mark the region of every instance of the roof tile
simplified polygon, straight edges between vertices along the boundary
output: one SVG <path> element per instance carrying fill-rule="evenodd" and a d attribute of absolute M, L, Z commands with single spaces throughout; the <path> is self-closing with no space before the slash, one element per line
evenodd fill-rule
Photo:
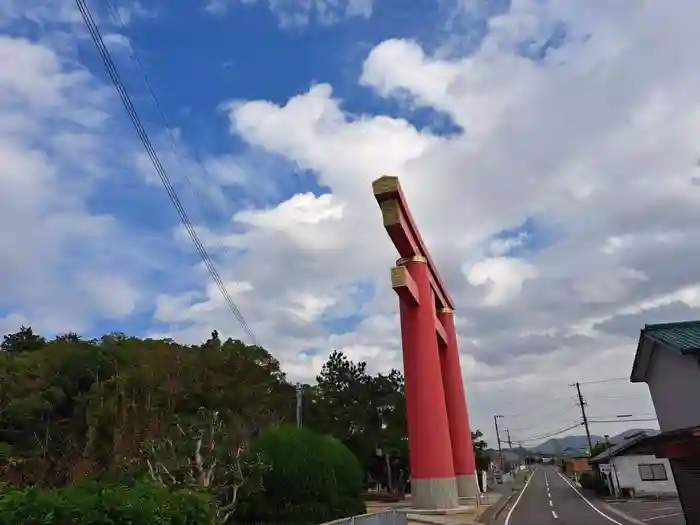
<path fill-rule="evenodd" d="M 691 354 L 700 353 L 700 321 L 689 321 L 683 322 L 661 324 L 645 325 L 641 335 L 649 337 L 684 354 Z"/>

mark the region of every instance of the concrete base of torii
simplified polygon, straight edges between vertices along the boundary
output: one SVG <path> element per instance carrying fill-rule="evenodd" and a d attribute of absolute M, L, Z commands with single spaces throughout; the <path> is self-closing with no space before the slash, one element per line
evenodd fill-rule
<path fill-rule="evenodd" d="M 472 474 L 468 475 L 456 475 L 456 481 L 459 499 L 473 499 L 474 501 L 478 501 L 478 496 L 480 495 L 480 491 L 477 476 L 477 474 Z"/>

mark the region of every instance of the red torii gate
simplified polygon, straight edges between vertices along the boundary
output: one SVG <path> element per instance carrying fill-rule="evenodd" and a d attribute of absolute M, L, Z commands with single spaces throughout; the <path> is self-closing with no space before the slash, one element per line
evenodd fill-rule
<path fill-rule="evenodd" d="M 392 286 L 399 298 L 404 369 L 412 500 L 414 508 L 431 509 L 451 509 L 459 506 L 459 498 L 475 499 L 478 494 L 475 463 L 453 316 L 453 304 L 424 243 L 409 209 L 397 177 L 383 176 L 372 183 L 374 195 L 380 206 L 384 226 L 401 257 L 391 271 Z"/>

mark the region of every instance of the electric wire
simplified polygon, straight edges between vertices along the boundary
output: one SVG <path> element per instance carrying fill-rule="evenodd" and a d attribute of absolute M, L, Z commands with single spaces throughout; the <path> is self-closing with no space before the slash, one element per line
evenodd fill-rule
<path fill-rule="evenodd" d="M 578 422 L 568 426 L 548 433 L 535 436 L 531 436 L 526 438 L 518 438 L 517 441 L 523 443 L 530 443 L 544 440 L 549 438 L 554 437 L 569 431 L 575 428 L 582 426 L 582 422 Z"/>
<path fill-rule="evenodd" d="M 257 338 L 248 325 L 221 278 L 214 264 L 202 243 L 183 206 L 143 126 L 130 97 L 123 84 L 109 52 L 104 42 L 85 0 L 76 0 L 76 4 L 82 16 L 89 33 L 106 68 L 111 80 L 121 99 L 125 109 L 150 159 L 160 178 L 167 193 L 201 258 L 232 313 L 251 342 L 257 346 L 262 346 Z"/>
<path fill-rule="evenodd" d="M 540 413 L 542 407 L 534 407 L 529 409 L 524 409 L 518 412 L 506 413 L 500 413 L 504 418 L 509 419 L 516 419 L 524 417 L 530 417 L 534 414 Z M 568 403 L 575 401 L 575 397 L 568 395 L 563 395 L 550 400 L 556 407 L 557 401 L 565 401 Z M 570 408 L 568 404 L 561 409 L 566 409 Z"/>
<path fill-rule="evenodd" d="M 590 385 L 608 383 L 612 382 L 625 381 L 629 381 L 629 377 L 618 377 L 614 378 L 610 378 L 606 379 L 582 382 L 577 383 L 580 385 Z"/>
<path fill-rule="evenodd" d="M 635 422 L 650 422 L 657 421 L 657 417 L 649 418 L 627 419 L 621 419 L 599 420 L 588 420 L 589 424 L 612 423 Z"/>
<path fill-rule="evenodd" d="M 549 419 L 553 416 L 569 411 L 573 408 L 577 408 L 579 406 L 576 404 L 572 404 L 561 407 L 555 411 L 548 412 L 544 415 L 537 416 L 538 423 L 522 427 L 513 428 L 509 427 L 512 432 L 521 432 L 537 428 L 542 426 L 542 421 Z"/>
<path fill-rule="evenodd" d="M 152 84 L 135 48 L 130 44 L 128 50 L 129 56 L 138 71 L 151 99 L 155 106 L 159 115 L 169 141 L 174 156 L 178 158 L 182 161 L 183 159 L 171 126 L 159 101 Z M 197 200 L 204 216 L 208 215 L 208 207 L 205 200 L 193 179 L 188 170 L 183 170 L 184 175 L 194 196 Z M 122 32 L 126 34 L 126 26 L 114 2 L 108 0 L 107 3 L 112 16 L 119 26 Z M 200 159 L 196 154 L 191 154 L 192 159 L 201 173 L 206 173 L 207 171 Z M 228 250 L 224 246 L 224 259 L 228 254 Z"/>

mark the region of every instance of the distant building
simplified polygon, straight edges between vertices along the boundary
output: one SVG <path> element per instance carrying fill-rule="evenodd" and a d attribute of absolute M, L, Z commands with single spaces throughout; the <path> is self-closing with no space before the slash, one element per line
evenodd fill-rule
<path fill-rule="evenodd" d="M 662 432 L 647 442 L 657 457 L 668 459 L 677 485 L 678 494 L 685 516 L 687 525 L 700 525 L 700 437 L 700 348 L 700 321 L 647 325 L 641 332 L 630 381 L 647 383 L 655 409 L 660 428 Z"/>
<path fill-rule="evenodd" d="M 641 432 L 617 443 L 589 460 L 590 464 L 598 468 L 611 494 L 630 497 L 643 497 L 647 496 L 662 497 L 672 497 L 678 495 L 677 489 L 669 460 L 665 458 L 659 458 L 654 454 L 650 439 L 655 436 Z"/>
<path fill-rule="evenodd" d="M 588 457 L 568 457 L 563 459 L 562 460 L 562 467 L 565 475 L 572 477 L 580 477 L 584 473 L 593 471 Z"/>

